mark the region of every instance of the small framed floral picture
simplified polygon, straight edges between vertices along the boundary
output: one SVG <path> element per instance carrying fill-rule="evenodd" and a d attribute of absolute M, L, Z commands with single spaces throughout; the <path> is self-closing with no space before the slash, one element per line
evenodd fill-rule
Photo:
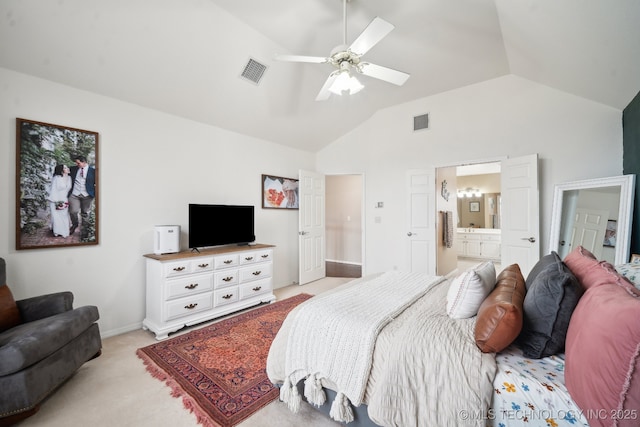
<path fill-rule="evenodd" d="M 476 201 L 472 201 L 474 202 L 469 202 L 469 211 L 472 212 L 479 212 L 480 210 L 480 202 Z"/>
<path fill-rule="evenodd" d="M 300 180 L 296 179 L 262 174 L 262 184 L 261 188 L 262 194 L 262 208 L 285 209 L 299 209 L 298 191 L 299 181 Z"/>
<path fill-rule="evenodd" d="M 16 128 L 16 250 L 70 246 L 97 245 L 99 241 L 99 226 L 98 146 L 99 134 L 95 132 L 18 118 Z"/>

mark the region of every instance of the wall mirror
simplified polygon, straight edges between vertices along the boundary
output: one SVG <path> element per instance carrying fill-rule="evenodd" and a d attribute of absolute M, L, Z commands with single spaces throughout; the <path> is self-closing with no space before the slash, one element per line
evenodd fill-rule
<path fill-rule="evenodd" d="M 590 251 L 600 260 L 605 260 L 615 265 L 629 262 L 629 256 L 635 182 L 635 175 L 618 176 L 569 182 L 555 185 L 552 212 L 549 252 L 556 251 L 562 260 L 576 247 L 581 245 Z"/>

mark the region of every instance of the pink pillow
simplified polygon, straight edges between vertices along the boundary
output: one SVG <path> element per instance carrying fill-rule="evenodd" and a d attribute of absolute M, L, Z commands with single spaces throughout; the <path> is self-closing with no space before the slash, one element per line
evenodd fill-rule
<path fill-rule="evenodd" d="M 624 288 L 630 293 L 640 296 L 640 291 L 629 281 L 617 272 L 613 265 L 605 261 L 598 261 L 593 254 L 582 246 L 579 246 L 568 254 L 564 261 L 567 266 L 576 277 L 585 290 L 605 284 L 615 284 Z"/>
<path fill-rule="evenodd" d="M 638 426 L 640 414 L 640 298 L 632 295 L 623 287 L 613 284 L 602 284 L 588 289 L 580 300 L 571 318 L 566 340 L 565 379 L 567 388 L 574 400 L 585 413 L 594 414 L 588 418 L 591 426 Z"/>

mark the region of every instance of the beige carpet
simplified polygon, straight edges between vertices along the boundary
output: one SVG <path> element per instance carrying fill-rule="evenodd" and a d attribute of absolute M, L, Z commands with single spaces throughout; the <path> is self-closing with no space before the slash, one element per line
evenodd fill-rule
<path fill-rule="evenodd" d="M 103 352 L 101 356 L 83 365 L 76 374 L 43 403 L 38 413 L 22 422 L 18 426 L 45 426 L 49 427 L 98 426 L 140 427 L 149 426 L 199 426 L 193 414 L 183 407 L 182 400 L 171 396 L 169 387 L 149 374 L 135 353 L 138 348 L 157 342 L 152 333 L 141 329 L 103 340 Z M 299 414 L 292 414 L 282 402 L 275 401 L 239 425 L 243 427 L 258 427 L 339 426 L 333 421 L 304 404 Z M 335 278 L 326 278 L 303 286 L 289 286 L 274 291 L 278 300 L 303 292 L 315 294 L 334 287 L 353 279 Z"/>

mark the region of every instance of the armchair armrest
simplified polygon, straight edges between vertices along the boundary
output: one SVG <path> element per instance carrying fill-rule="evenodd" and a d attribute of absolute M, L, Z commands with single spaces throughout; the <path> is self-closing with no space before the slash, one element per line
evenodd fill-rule
<path fill-rule="evenodd" d="M 23 322 L 30 322 L 68 311 L 73 308 L 73 294 L 70 292 L 60 292 L 58 293 L 48 294 L 16 301 Z"/>

